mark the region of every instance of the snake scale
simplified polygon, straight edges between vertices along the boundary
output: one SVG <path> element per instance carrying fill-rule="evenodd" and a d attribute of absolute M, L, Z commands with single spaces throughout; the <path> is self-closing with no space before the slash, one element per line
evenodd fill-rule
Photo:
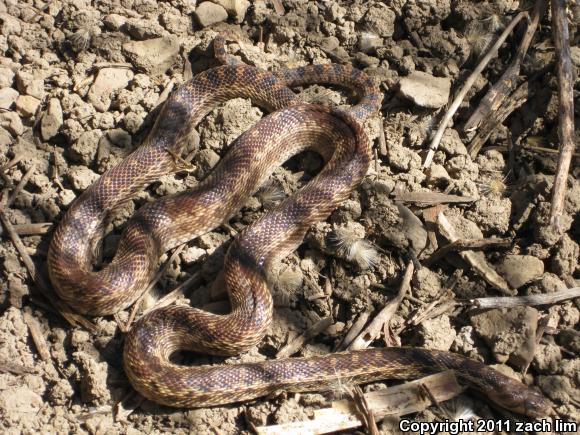
<path fill-rule="evenodd" d="M 453 368 L 459 378 L 498 404 L 513 411 L 534 416 L 546 415 L 550 405 L 539 393 L 481 363 L 447 352 L 410 348 L 373 349 L 308 358 L 294 358 L 228 366 L 186 366 L 171 362 L 172 353 L 185 350 L 218 355 L 235 355 L 255 345 L 263 338 L 271 321 L 273 306 L 265 271 L 271 263 L 285 257 L 300 244 L 309 226 L 324 219 L 355 189 L 366 173 L 372 156 L 369 141 L 361 126 L 364 120 L 379 113 L 382 97 L 373 80 L 353 67 L 335 64 L 306 66 L 274 73 L 230 61 L 201 73 L 177 89 L 166 102 L 148 136 L 136 150 L 87 189 L 67 210 L 51 241 L 48 256 L 49 276 L 59 296 L 79 312 L 89 315 L 109 315 L 135 303 L 154 276 L 161 254 L 220 225 L 236 212 L 277 166 L 304 149 L 314 149 L 327 161 L 321 172 L 299 191 L 240 233 L 232 242 L 224 260 L 224 281 L 231 301 L 231 313 L 222 315 L 180 305 L 157 309 L 139 318 L 126 337 L 124 351 L 124 370 L 135 389 L 154 402 L 177 407 L 201 407 L 244 401 L 279 391 L 307 391 L 323 389 L 341 377 L 359 383 L 388 378 L 406 379 Z M 93 247 L 102 237 L 104 222 L 112 210 L 162 175 L 176 171 L 176 157 L 199 121 L 219 104 L 236 97 L 248 98 L 271 113 L 240 136 L 210 175 L 193 189 L 143 205 L 127 224 L 112 262 L 100 270 L 93 269 Z M 359 103 L 344 111 L 303 103 L 289 87 L 323 82 L 356 90 L 361 96 Z M 217 52 L 223 59 L 223 41 L 215 42 Z"/>

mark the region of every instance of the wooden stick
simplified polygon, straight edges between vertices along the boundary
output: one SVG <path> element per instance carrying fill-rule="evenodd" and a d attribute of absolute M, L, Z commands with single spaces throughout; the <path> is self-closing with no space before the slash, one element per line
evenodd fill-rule
<path fill-rule="evenodd" d="M 418 203 L 431 205 L 449 203 L 465 203 L 474 202 L 478 199 L 474 197 L 453 195 L 437 192 L 420 192 L 398 191 L 393 194 L 394 199 L 397 201 Z"/>
<path fill-rule="evenodd" d="M 580 298 L 580 286 L 547 294 L 537 294 L 525 296 L 505 297 L 492 297 L 471 299 L 464 305 L 470 305 L 474 308 L 482 309 L 497 308 L 510 308 L 522 306 L 552 305 L 559 302 L 571 299 Z"/>
<path fill-rule="evenodd" d="M 333 320 L 330 316 L 320 320 L 316 322 L 311 326 L 302 334 L 295 338 L 276 353 L 276 358 L 285 358 L 290 356 L 294 354 L 299 351 L 306 342 L 314 337 L 326 329 L 333 324 Z"/>
<path fill-rule="evenodd" d="M 573 152 L 575 147 L 574 140 L 574 114 L 572 64 L 571 63 L 569 34 L 566 13 L 566 0 L 551 0 L 553 36 L 558 59 L 558 71 L 559 123 L 558 134 L 560 142 L 560 152 L 552 194 L 550 217 L 550 222 L 555 228 L 560 229 L 561 225 L 560 219 L 564 212 L 564 205 L 567 187 L 567 180 Z"/>
<path fill-rule="evenodd" d="M 348 347 L 349 350 L 365 349 L 376 339 L 379 337 L 384 325 L 388 322 L 397 310 L 406 295 L 410 289 L 410 283 L 414 270 L 414 266 L 411 260 L 407 265 L 401 284 L 398 295 L 394 299 L 390 300 L 371 322 Z"/>
<path fill-rule="evenodd" d="M 501 78 L 491 87 L 472 114 L 464 126 L 464 131 L 469 131 L 477 129 L 481 122 L 485 120 L 499 108 L 516 87 L 522 61 L 529 47 L 541 18 L 545 14 L 546 4 L 546 0 L 536 0 L 529 24 L 517 50 L 517 54 L 513 59 L 510 65 L 503 74 Z"/>
<path fill-rule="evenodd" d="M 22 375 L 28 373 L 35 373 L 36 369 L 32 367 L 28 367 L 17 363 L 11 362 L 13 361 L 0 360 L 0 373 L 11 373 L 17 375 Z"/>
<path fill-rule="evenodd" d="M 424 263 L 426 265 L 430 265 L 446 256 L 452 252 L 467 250 L 478 250 L 497 247 L 506 248 L 510 247 L 513 243 L 513 240 L 507 239 L 489 238 L 491 239 L 458 239 L 440 248 L 431 255 Z"/>
<path fill-rule="evenodd" d="M 457 253 L 472 267 L 472 269 L 476 272 L 487 282 L 495 288 L 503 293 L 511 296 L 515 293 L 509 286 L 505 279 L 498 274 L 495 269 L 490 266 L 482 253 L 473 251 L 461 251 Z M 447 219 L 442 211 L 438 216 L 439 233 L 452 242 L 456 241 L 459 238 L 455 229 Z"/>
<path fill-rule="evenodd" d="M 467 93 L 488 63 L 496 56 L 497 52 L 505 40 L 519 22 L 524 18 L 529 18 L 528 12 L 519 12 L 513 19 L 479 63 L 464 84 L 451 104 L 448 110 L 445 114 L 431 143 L 423 165 L 423 169 L 429 167 L 441 140 L 445 130 L 465 97 Z"/>
<path fill-rule="evenodd" d="M 283 5 L 281 0 L 271 0 L 275 10 L 277 14 L 282 15 L 284 15 L 285 11 L 285 9 Z"/>
<path fill-rule="evenodd" d="M 505 103 L 495 109 L 486 119 L 477 133 L 473 138 L 467 148 L 469 154 L 472 159 L 476 159 L 477 155 L 493 131 L 497 129 L 510 114 L 526 102 L 530 96 L 529 85 L 527 81 L 519 86 L 510 96 L 509 100 L 501 102 Z"/>
<path fill-rule="evenodd" d="M 31 176 L 34 169 L 34 168 L 35 167 L 31 166 L 24 175 L 19 182 L 8 199 L 5 205 L 5 208 L 9 208 L 12 204 L 16 198 L 23 189 L 28 182 Z"/>
<path fill-rule="evenodd" d="M 360 314 L 340 343 L 334 351 L 342 351 L 347 349 L 354 339 L 358 336 L 368 320 L 369 316 L 370 318 L 371 311 L 366 311 Z"/>
<path fill-rule="evenodd" d="M 47 362 L 51 362 L 51 358 L 48 345 L 44 336 L 41 330 L 39 323 L 36 318 L 35 318 L 27 312 L 23 313 L 24 320 L 28 327 L 30 332 L 31 337 L 40 356 L 43 361 Z"/>
<path fill-rule="evenodd" d="M 362 418 L 365 427 L 370 435 L 380 435 L 378 430 L 373 412 L 368 403 L 360 386 L 357 385 L 352 388 L 352 398 L 356 408 Z"/>
<path fill-rule="evenodd" d="M 13 225 L 14 230 L 17 234 L 21 236 L 26 235 L 40 235 L 48 233 L 52 228 L 53 224 L 49 222 L 43 223 L 23 224 L 17 225 Z M 4 234 L 0 226 L 0 235 Z"/>
<path fill-rule="evenodd" d="M 458 384 L 453 371 L 445 371 L 410 382 L 385 389 L 364 394 L 365 400 L 375 419 L 379 420 L 389 415 L 404 415 L 421 411 L 432 405 L 433 401 L 440 403 L 453 398 L 462 393 L 466 389 Z M 315 410 L 313 419 L 277 425 L 257 427 L 256 434 L 263 435 L 318 434 L 333 433 L 339 431 L 350 431 L 364 424 L 351 400 L 341 400 L 332 403 L 332 407 Z M 433 399 L 424 394 L 425 386 L 431 394 Z"/>

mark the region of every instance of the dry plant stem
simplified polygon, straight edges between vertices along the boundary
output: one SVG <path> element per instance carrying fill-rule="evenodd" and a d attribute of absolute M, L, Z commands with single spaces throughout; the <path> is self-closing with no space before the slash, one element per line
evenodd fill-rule
<path fill-rule="evenodd" d="M 496 55 L 498 50 L 508 36 L 519 22 L 524 18 L 529 16 L 527 12 L 520 12 L 514 17 L 510 23 L 498 38 L 494 44 L 482 59 L 468 78 L 446 112 L 430 145 L 427 155 L 423 164 L 423 169 L 429 167 L 432 161 L 434 154 L 438 147 L 444 132 L 469 90 L 475 82 L 477 78 L 487 65 Z"/>
<path fill-rule="evenodd" d="M 271 0 L 272 3 L 277 14 L 282 15 L 286 14 L 285 13 L 285 9 L 281 0 Z"/>
<path fill-rule="evenodd" d="M 29 373 L 34 373 L 37 371 L 33 368 L 24 366 L 19 364 L 4 360 L 0 360 L 0 373 L 11 373 L 17 375 L 21 375 Z"/>
<path fill-rule="evenodd" d="M 26 224 L 14 225 L 13 224 L 13 228 L 16 233 L 21 236 L 26 235 L 40 235 L 48 233 L 52 228 L 53 224 L 48 222 L 44 223 Z M 0 235 L 4 234 L 3 233 L 2 227 L 0 227 Z"/>
<path fill-rule="evenodd" d="M 126 421 L 128 416 L 134 412 L 146 399 L 135 391 L 131 390 L 125 397 L 115 405 L 115 421 L 120 422 Z"/>
<path fill-rule="evenodd" d="M 90 332 L 95 332 L 97 329 L 93 323 L 81 316 L 73 312 L 63 301 L 59 299 L 46 282 L 44 278 L 37 270 L 32 260 L 28 254 L 26 249 L 17 233 L 15 232 L 4 211 L 4 207 L 0 205 L 0 220 L 13 243 L 30 275 L 37 286 L 42 292 L 46 298 L 64 318 L 68 321 L 71 326 L 76 326 L 81 325 Z"/>
<path fill-rule="evenodd" d="M 379 433 L 372 410 L 369 406 L 367 401 L 361 388 L 358 385 L 352 388 L 352 396 L 355 406 L 359 412 L 364 422 L 364 425 L 370 435 L 379 435 Z"/>
<path fill-rule="evenodd" d="M 457 254 L 472 267 L 473 271 L 477 273 L 488 283 L 501 292 L 510 296 L 514 294 L 514 292 L 509 286 L 507 282 L 490 266 L 482 253 L 471 251 L 461 251 Z M 439 213 L 437 221 L 440 234 L 451 242 L 458 240 L 459 238 L 455 229 L 447 219 L 443 212 Z"/>
<path fill-rule="evenodd" d="M 440 248 L 431 255 L 424 263 L 425 265 L 429 265 L 443 258 L 452 252 L 467 250 L 474 250 L 492 248 L 508 248 L 513 244 L 513 240 L 509 239 L 503 239 L 491 238 L 489 239 L 458 239 Z"/>
<path fill-rule="evenodd" d="M 517 54 L 513 59 L 510 65 L 503 74 L 501 78 L 492 86 L 468 120 L 465 124 L 464 131 L 470 131 L 478 128 L 481 122 L 486 120 L 490 114 L 494 112 L 503 105 L 504 100 L 509 96 L 517 84 L 517 80 L 520 70 L 522 61 L 529 47 L 541 18 L 544 15 L 546 7 L 546 0 L 536 0 L 529 24 L 517 50 Z"/>
<path fill-rule="evenodd" d="M 357 319 L 352 325 L 348 332 L 344 337 L 341 343 L 337 347 L 334 351 L 342 351 L 347 349 L 352 342 L 360 333 L 360 332 L 366 324 L 371 313 L 371 311 L 366 311 L 361 313 Z"/>
<path fill-rule="evenodd" d="M 566 14 L 566 2 L 562 0 L 551 0 L 552 16 L 552 30 L 558 61 L 557 69 L 558 73 L 559 121 L 558 133 L 560 144 L 560 152 L 552 196 L 550 219 L 550 224 L 559 229 L 561 224 L 560 219 L 564 212 L 564 204 L 566 193 L 568 175 L 573 152 L 575 147 L 574 140 L 574 120 L 573 83 L 568 26 Z"/>
<path fill-rule="evenodd" d="M 384 325 L 388 322 L 395 313 L 406 295 L 410 289 L 410 283 L 414 270 L 414 266 L 411 260 L 407 265 L 402 281 L 398 295 L 393 299 L 387 303 L 383 309 L 379 313 L 371 322 L 357 337 L 348 347 L 348 350 L 366 349 L 373 341 L 379 337 Z"/>
<path fill-rule="evenodd" d="M 479 309 L 500 308 L 510 308 L 522 306 L 552 305 L 570 299 L 580 298 L 580 287 L 575 287 L 569 289 L 546 294 L 538 294 L 525 296 L 507 297 L 493 297 L 472 299 L 467 302 L 467 304 Z"/>
<path fill-rule="evenodd" d="M 320 320 L 315 323 L 310 327 L 302 334 L 295 338 L 289 343 L 285 346 L 276 354 L 276 358 L 286 358 L 298 352 L 303 346 L 306 342 L 314 337 L 326 329 L 334 323 L 332 317 L 327 317 Z"/>
<path fill-rule="evenodd" d="M 464 203 L 475 202 L 478 198 L 473 197 L 453 195 L 436 192 L 413 192 L 401 191 L 393 193 L 393 197 L 396 201 L 418 203 L 432 205 L 450 203 Z"/>
<path fill-rule="evenodd" d="M 27 312 L 23 313 L 24 320 L 28 327 L 30 332 L 31 337 L 40 356 L 42 360 L 46 362 L 50 362 L 51 358 L 48 345 L 41 330 L 40 326 L 36 318 L 35 318 Z"/>
<path fill-rule="evenodd" d="M 12 205 L 14 201 L 20 193 L 23 190 L 31 176 L 34 169 L 34 167 L 30 167 L 21 179 L 13 191 L 12 194 L 7 201 L 5 207 L 8 208 Z"/>
<path fill-rule="evenodd" d="M 497 129 L 509 115 L 527 101 L 529 97 L 529 86 L 527 81 L 519 86 L 510 96 L 509 100 L 502 101 L 504 104 L 498 107 L 490 114 L 488 116 L 477 133 L 471 141 L 468 147 L 468 151 L 471 158 L 475 159 L 477 155 L 493 131 Z"/>
<path fill-rule="evenodd" d="M 431 406 L 433 401 L 423 393 L 424 386 L 430 391 L 436 402 L 440 403 L 453 398 L 462 393 L 466 389 L 458 384 L 453 371 L 446 371 L 414 381 L 390 387 L 387 389 L 365 393 L 364 397 L 368 407 L 372 412 L 375 418 L 379 420 L 389 415 L 404 415 L 422 411 Z M 257 427 L 255 432 L 261 435 L 285 435 L 301 433 L 318 434 L 333 433 L 339 431 L 351 431 L 363 424 L 353 402 L 349 400 L 340 400 L 332 403 L 332 407 L 314 410 L 314 419 L 277 425 Z"/>

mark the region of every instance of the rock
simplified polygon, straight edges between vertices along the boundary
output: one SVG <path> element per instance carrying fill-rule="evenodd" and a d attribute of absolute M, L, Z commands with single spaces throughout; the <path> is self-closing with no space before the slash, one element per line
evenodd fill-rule
<path fill-rule="evenodd" d="M 0 109 L 10 110 L 12 106 L 16 101 L 19 95 L 18 91 L 12 88 L 8 87 L 0 89 Z"/>
<path fill-rule="evenodd" d="M 119 31 L 124 26 L 127 21 L 127 17 L 117 14 L 112 13 L 104 17 L 103 23 L 108 30 L 115 31 Z"/>
<path fill-rule="evenodd" d="M 59 98 L 51 98 L 43 115 L 40 124 L 40 132 L 43 140 L 47 141 L 56 135 L 59 131 L 63 123 L 63 113 Z"/>
<path fill-rule="evenodd" d="M 579 262 L 580 250 L 579 245 L 566 234 L 565 233 L 557 246 L 556 251 L 551 262 L 553 271 L 559 275 L 564 276 L 566 275 L 573 276 L 576 270 L 580 269 Z"/>
<path fill-rule="evenodd" d="M 367 32 L 361 32 L 358 42 L 358 47 L 360 51 L 367 54 L 373 51 L 377 48 L 383 45 L 383 40 L 377 35 L 373 33 Z"/>
<path fill-rule="evenodd" d="M 195 246 L 189 246 L 184 249 L 180 255 L 183 262 L 188 265 L 193 263 L 197 261 L 201 258 L 206 254 L 205 250 Z"/>
<path fill-rule="evenodd" d="M 216 166 L 220 159 L 220 156 L 214 151 L 210 149 L 205 149 L 200 151 L 197 157 L 197 160 L 199 164 L 199 170 L 200 176 L 204 177 Z"/>
<path fill-rule="evenodd" d="M 507 255 L 497 267 L 497 271 L 505 278 L 512 288 L 517 289 L 527 283 L 539 278 L 544 272 L 544 265 L 542 261 L 533 256 L 525 255 Z"/>
<path fill-rule="evenodd" d="M 439 78 L 423 72 L 415 71 L 400 80 L 400 93 L 405 97 L 412 101 L 420 107 L 437 109 L 444 106 L 448 101 L 450 92 L 451 80 L 448 78 Z"/>
<path fill-rule="evenodd" d="M 436 318 L 426 320 L 418 326 L 418 333 L 422 340 L 422 346 L 428 349 L 447 351 L 450 349 L 456 337 L 457 333 L 450 323 L 449 316 L 443 315 Z"/>
<path fill-rule="evenodd" d="M 13 143 L 13 139 L 11 134 L 6 130 L 5 129 L 0 127 L 0 147 L 7 146 Z"/>
<path fill-rule="evenodd" d="M 393 35 L 395 26 L 396 15 L 394 11 L 384 4 L 377 3 L 371 6 L 368 10 L 361 22 L 364 23 L 364 29 L 381 37 L 390 37 Z"/>
<path fill-rule="evenodd" d="M 90 169 L 85 166 L 78 166 L 74 165 L 69 167 L 69 169 L 67 173 L 67 177 L 70 182 L 75 190 L 80 191 L 84 191 L 99 178 L 99 175 Z"/>
<path fill-rule="evenodd" d="M 165 73 L 177 60 L 179 49 L 179 42 L 175 36 L 167 36 L 159 38 L 151 39 L 143 41 L 133 41 L 125 43 L 122 48 L 124 53 L 136 67 L 141 68 L 153 75 L 159 75 Z"/>
<path fill-rule="evenodd" d="M 430 301 L 441 293 L 441 282 L 440 278 L 437 274 L 426 267 L 419 268 L 414 275 L 412 280 L 413 284 L 413 293 L 415 297 L 425 301 Z"/>
<path fill-rule="evenodd" d="M 73 353 L 73 357 L 79 366 L 81 374 L 81 401 L 86 403 L 97 404 L 103 404 L 108 402 L 111 398 L 110 392 L 106 382 L 108 371 L 108 366 L 106 362 L 98 362 L 89 354 L 83 351 Z"/>
<path fill-rule="evenodd" d="M 438 164 L 431 164 L 426 172 L 426 181 L 428 185 L 432 186 L 441 185 L 445 185 L 449 182 L 450 178 L 449 174 L 447 172 L 443 166 Z"/>
<path fill-rule="evenodd" d="M 519 368 L 526 367 L 534 357 L 536 334 L 538 318 L 538 311 L 531 307 L 517 307 L 509 309 L 493 309 L 485 312 L 472 315 L 470 320 L 475 330 L 483 339 L 491 349 L 497 361 L 503 363 L 507 361 Z"/>
<path fill-rule="evenodd" d="M 19 114 L 24 117 L 31 117 L 35 114 L 37 109 L 40 104 L 40 100 L 36 98 L 29 95 L 20 95 L 16 101 L 16 109 Z"/>
<path fill-rule="evenodd" d="M 224 7 L 218 4 L 206 1 L 198 5 L 194 13 L 196 19 L 198 23 L 201 27 L 207 27 L 212 25 L 216 23 L 225 21 L 228 17 L 228 13 Z"/>
<path fill-rule="evenodd" d="M 107 111 L 109 109 L 111 102 L 111 94 L 115 91 L 125 88 L 133 77 L 133 72 L 127 69 L 115 68 L 105 68 L 100 70 L 95 81 L 88 92 L 88 100 L 98 111 L 103 112 Z"/>
<path fill-rule="evenodd" d="M 163 33 L 163 29 L 161 25 L 155 21 L 149 20 L 145 20 L 142 18 L 132 18 L 127 20 L 125 26 L 127 31 L 134 39 L 139 40 L 143 40 L 150 39 L 156 37 L 160 37 Z"/>
<path fill-rule="evenodd" d="M 22 30 L 21 23 L 20 25 L 20 20 L 6 13 L 0 13 L 0 35 L 7 37 L 10 35 L 20 35 Z M 6 10 L 4 7 L 4 11 Z"/>
<path fill-rule="evenodd" d="M 360 64 L 362 68 L 373 67 L 375 67 L 379 65 L 380 61 L 377 57 L 370 56 L 362 52 L 359 52 L 354 55 L 356 61 Z"/>
<path fill-rule="evenodd" d="M 32 96 L 38 99 L 42 99 L 45 93 L 44 88 L 44 80 L 34 77 L 31 73 L 23 71 L 19 71 L 16 75 L 16 82 L 17 88 L 21 94 L 24 94 Z"/>
<path fill-rule="evenodd" d="M 19 136 L 24 132 L 24 128 L 20 117 L 17 113 L 12 111 L 6 112 L 0 112 L 0 126 L 4 128 L 9 131 L 12 135 Z"/>
<path fill-rule="evenodd" d="M 82 133 L 76 142 L 72 144 L 69 150 L 71 157 L 75 162 L 79 162 L 87 166 L 90 166 L 96 154 L 97 148 L 101 134 L 100 130 L 90 130 Z"/>
<path fill-rule="evenodd" d="M 13 83 L 15 74 L 14 73 L 11 68 L 4 67 L 0 67 L 0 88 L 9 87 L 11 87 Z"/>
<path fill-rule="evenodd" d="M 6 389 L 0 392 L 0 413 L 5 416 L 13 414 L 25 414 L 38 412 L 43 404 L 42 398 L 36 393 L 25 386 L 19 386 Z"/>
<path fill-rule="evenodd" d="M 250 5 L 250 2 L 246 0 L 211 0 L 215 3 L 223 7 L 227 12 L 229 16 L 235 20 L 238 24 L 242 23 L 245 17 L 247 11 Z"/>
<path fill-rule="evenodd" d="M 460 156 L 467 155 L 467 150 L 460 137 L 458 132 L 452 128 L 447 128 L 442 136 L 440 144 L 439 149 L 443 151 L 450 156 Z M 487 166 L 483 166 L 488 170 L 491 169 Z"/>

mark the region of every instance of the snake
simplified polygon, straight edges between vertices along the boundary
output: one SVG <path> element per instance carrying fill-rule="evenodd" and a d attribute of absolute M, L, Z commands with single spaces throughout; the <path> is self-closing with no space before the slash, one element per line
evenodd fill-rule
<path fill-rule="evenodd" d="M 311 225 L 324 220 L 355 190 L 366 174 L 371 160 L 371 144 L 362 124 L 380 111 L 382 95 L 374 79 L 352 66 L 340 64 L 309 65 L 272 72 L 231 60 L 224 55 L 224 41 L 217 37 L 213 46 L 223 64 L 199 73 L 170 94 L 144 142 L 121 162 L 107 171 L 71 204 L 53 234 L 47 257 L 49 276 L 59 297 L 80 313 L 92 316 L 111 315 L 133 304 L 143 293 L 157 271 L 162 254 L 213 229 L 229 219 L 267 179 L 274 169 L 296 154 L 311 148 L 326 161 L 321 171 L 301 189 L 240 232 L 230 244 L 224 259 L 223 276 L 232 311 L 220 315 L 185 305 L 172 305 L 150 311 L 136 321 L 124 339 L 123 369 L 133 387 L 146 398 L 171 407 L 198 408 L 246 401 L 280 392 L 325 390 L 342 378 L 359 384 L 384 379 L 410 379 L 453 368 L 459 379 L 505 409 L 536 417 L 548 414 L 551 405 L 539 392 L 477 361 L 449 352 L 407 347 L 373 348 L 306 358 L 299 357 L 231 365 L 182 365 L 172 359 L 177 352 L 190 351 L 221 356 L 234 356 L 258 344 L 267 332 L 274 314 L 267 269 L 297 249 Z M 180 170 L 179 156 L 196 126 L 212 109 L 233 98 L 246 98 L 269 113 L 254 126 L 239 136 L 212 172 L 192 189 L 152 201 L 140 207 L 125 227 L 113 259 L 99 270 L 94 267 L 95 253 L 110 213 L 160 177 Z M 321 83 L 340 86 L 357 92 L 360 101 L 346 109 L 305 103 L 291 88 Z"/>

